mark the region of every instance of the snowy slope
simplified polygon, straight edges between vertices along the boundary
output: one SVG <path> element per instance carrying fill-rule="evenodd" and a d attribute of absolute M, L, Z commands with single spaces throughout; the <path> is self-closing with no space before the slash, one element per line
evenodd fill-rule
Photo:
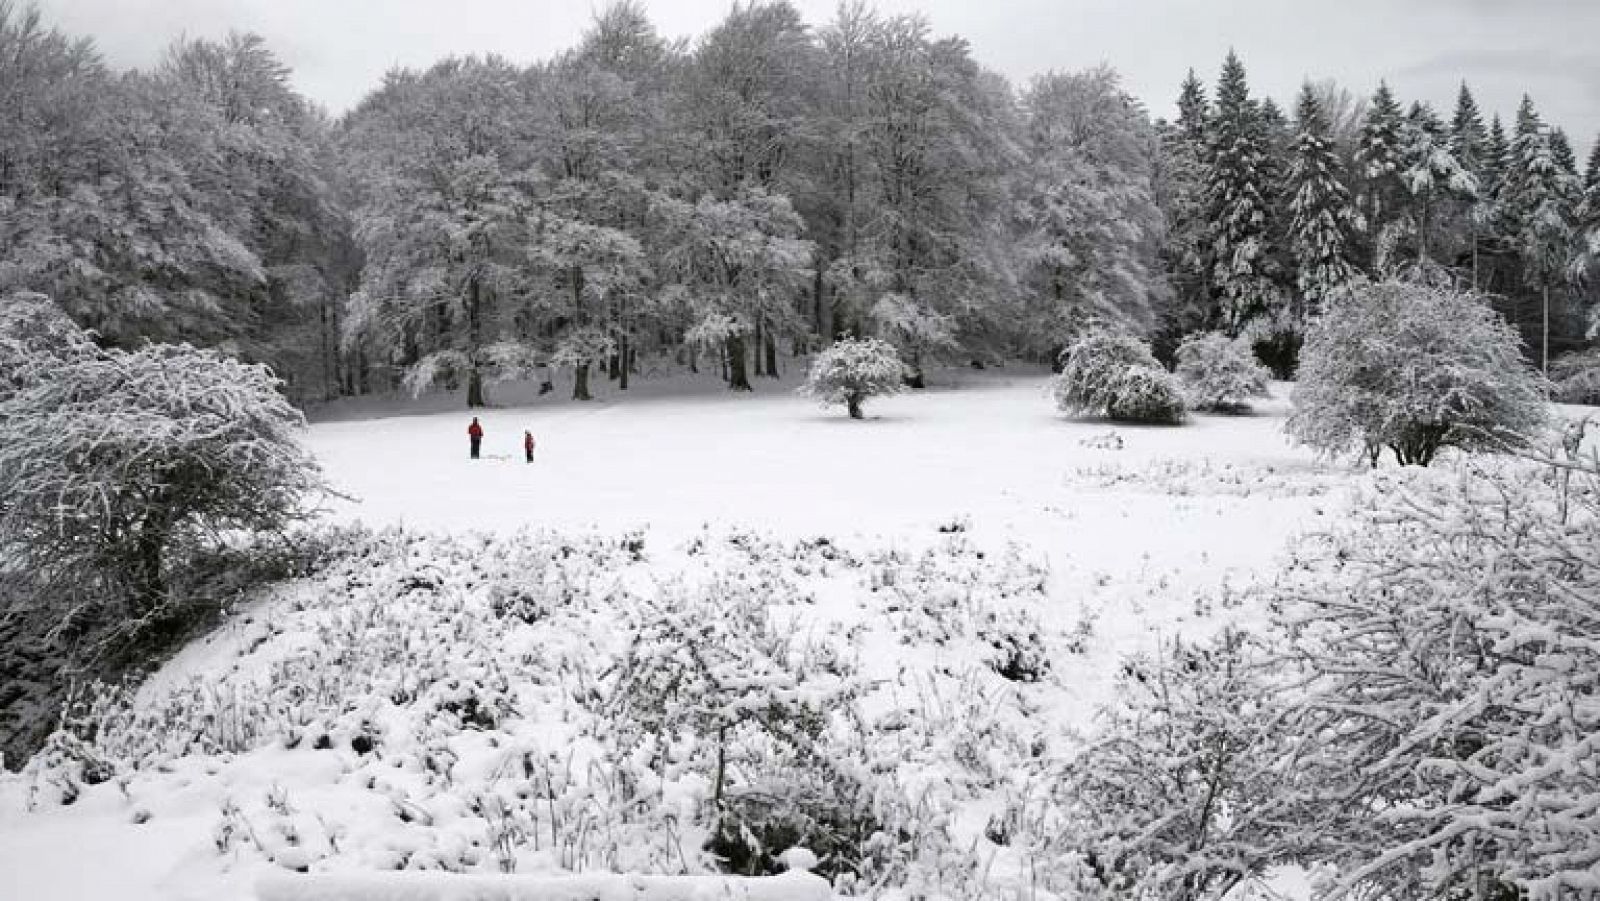
<path fill-rule="evenodd" d="M 860 752 L 897 761 L 890 783 L 941 806 L 962 846 L 959 865 L 981 861 L 988 886 L 1019 877 L 1024 863 L 983 838 L 990 824 L 1012 815 L 1108 694 L 1118 657 L 1164 635 L 1206 633 L 1224 619 L 1256 615 L 1226 603 L 1233 587 L 1268 569 L 1290 535 L 1336 515 L 1349 470 L 1322 467 L 1280 438 L 1286 385 L 1257 417 L 1199 417 L 1183 429 L 1130 428 L 1064 420 L 1053 412 L 1042 375 L 957 375 L 941 389 L 873 404 L 859 424 L 767 384 L 755 398 L 705 390 L 578 404 L 546 401 L 484 413 L 487 459 L 467 460 L 463 411 L 384 417 L 349 408 L 324 411 L 309 440 L 336 485 L 355 499 L 334 503 L 330 519 L 452 533 L 486 529 L 499 539 L 411 539 L 394 567 L 350 570 L 266 596 L 234 624 L 184 652 L 141 692 L 126 715 L 118 751 L 144 764 L 61 805 L 43 770 L 0 782 L 0 898 L 88 899 L 113 884 L 122 899 L 246 897 L 260 875 L 304 864 L 338 874 L 467 860 L 492 870 L 490 853 L 473 843 L 486 822 L 462 798 L 500 784 L 492 773 L 508 747 L 598 755 L 605 724 L 560 686 L 576 671 L 615 659 L 640 611 L 698 596 L 690 587 L 722 579 L 763 602 L 795 634 L 848 662 L 865 686 L 859 705 L 873 726 Z M 512 682 L 553 686 L 505 693 L 503 715 L 487 733 L 436 713 L 459 706 L 426 674 L 461 676 L 461 669 L 522 673 Z M 501 619 L 505 594 L 533 571 L 574 599 L 566 613 L 518 625 Z M 415 625 L 438 656 L 429 671 L 366 632 L 372 622 Z M 1049 658 L 1044 677 L 1024 684 L 998 674 L 996 634 Z M 198 709 L 215 714 L 205 727 L 212 749 L 151 736 Z M 687 810 L 703 786 L 687 775 L 663 786 Z M 353 741 L 372 722 L 382 722 L 383 753 L 364 754 Z M 574 863 L 535 853 L 518 870 L 560 870 Z M 440 782 L 427 774 L 442 752 L 463 769 Z M 522 429 L 539 436 L 538 462 L 520 462 Z M 650 868 L 649 842 L 638 841 L 626 868 Z M 317 685 L 325 703 L 309 710 L 297 686 Z M 383 689 L 389 678 L 410 678 L 425 691 Z M 569 545 L 598 555 L 573 561 L 551 549 Z M 1050 747 L 1049 760 L 1029 762 L 1026 747 Z M 981 726 L 976 747 L 958 740 Z"/>

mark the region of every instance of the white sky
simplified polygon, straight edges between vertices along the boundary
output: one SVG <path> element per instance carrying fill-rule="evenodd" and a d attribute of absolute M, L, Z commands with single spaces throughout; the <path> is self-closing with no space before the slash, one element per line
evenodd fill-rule
<path fill-rule="evenodd" d="M 1531 93 L 1546 119 L 1569 130 L 1582 157 L 1600 127 L 1600 0 L 876 0 L 884 12 L 918 11 L 927 15 L 936 33 L 964 35 L 979 60 L 1021 84 L 1039 72 L 1111 62 L 1156 115 L 1170 115 L 1178 83 L 1191 65 L 1209 85 L 1228 47 L 1236 47 L 1249 70 L 1252 89 L 1288 104 L 1303 77 L 1333 77 L 1362 95 L 1386 77 L 1404 100 L 1428 99 L 1448 115 L 1459 79 L 1469 79 L 1482 107 L 1511 119 L 1521 92 Z M 299 89 L 337 114 L 351 107 L 392 65 L 422 67 L 450 53 L 494 52 L 520 62 L 544 58 L 574 43 L 598 4 L 585 0 L 35 0 L 51 22 L 72 33 L 92 36 L 113 64 L 145 65 L 178 35 L 219 36 L 231 29 L 256 31 L 292 66 Z M 731 0 L 646 0 L 658 28 L 667 37 L 698 35 L 727 13 Z M 836 0 L 794 0 L 814 26 L 832 17 Z"/>

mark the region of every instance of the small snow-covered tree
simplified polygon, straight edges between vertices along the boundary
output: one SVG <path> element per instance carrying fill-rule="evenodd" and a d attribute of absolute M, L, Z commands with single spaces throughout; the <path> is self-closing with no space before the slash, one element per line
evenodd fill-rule
<path fill-rule="evenodd" d="M 1522 444 L 1540 429 L 1547 417 L 1543 379 L 1526 367 L 1516 333 L 1476 295 L 1418 284 L 1391 281 L 1355 287 L 1335 299 L 1329 310 L 1311 329 L 1301 356 L 1300 379 L 1293 396 L 1294 408 L 1285 428 L 1293 439 L 1330 455 L 1359 449 L 1375 467 L 1384 447 L 1391 449 L 1402 465 L 1428 465 L 1440 449 L 1489 450 Z"/>
<path fill-rule="evenodd" d="M 1298 133 L 1287 186 L 1291 219 L 1287 236 L 1297 264 L 1297 286 L 1303 302 L 1296 307 L 1295 327 L 1303 327 L 1306 317 L 1319 311 L 1326 296 L 1354 279 L 1359 272 L 1352 261 L 1354 239 L 1365 224 L 1345 185 L 1343 165 L 1329 133 L 1328 122 L 1310 83 L 1303 86 L 1297 108 Z"/>
<path fill-rule="evenodd" d="M 1130 335 L 1108 331 L 1096 331 L 1084 335 L 1065 352 L 1063 370 L 1052 383 L 1058 408 L 1070 414 L 1102 416 L 1115 420 L 1176 424 L 1184 420 L 1185 410 L 1182 390 L 1175 378 L 1160 366 L 1146 343 Z"/>
<path fill-rule="evenodd" d="M 1183 384 L 1189 405 L 1197 409 L 1221 412 L 1239 412 L 1249 410 L 1249 399 L 1266 396 L 1269 372 L 1257 362 L 1247 339 L 1230 339 L 1225 334 L 1215 332 L 1189 336 L 1178 347 L 1176 375 Z"/>
<path fill-rule="evenodd" d="M 897 394 L 905 389 L 906 367 L 901 361 L 893 346 L 882 340 L 870 338 L 857 340 L 845 338 L 818 354 L 812 364 L 806 380 L 799 390 L 804 395 L 815 398 L 827 406 L 844 404 L 853 419 L 863 419 L 862 405 L 868 398 Z"/>
<path fill-rule="evenodd" d="M 183 346 L 151 345 L 137 351 L 94 350 L 77 340 L 33 351 L 39 377 L 25 380 L 12 394 L 0 396 L 0 549 L 48 581 L 98 586 L 125 595 L 134 614 L 151 614 L 165 601 L 166 572 L 173 557 L 229 529 L 278 529 L 304 514 L 303 498 L 321 485 L 316 464 L 295 438 L 304 418 L 278 392 L 279 383 L 265 367 L 240 363 L 214 352 Z"/>

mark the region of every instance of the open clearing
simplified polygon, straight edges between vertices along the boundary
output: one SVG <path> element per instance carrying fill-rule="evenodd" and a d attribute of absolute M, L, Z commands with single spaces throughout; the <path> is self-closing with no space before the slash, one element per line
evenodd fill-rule
<path fill-rule="evenodd" d="M 592 754 L 599 729 L 573 712 L 565 681 L 588 660 L 619 652 L 613 625 L 632 616 L 632 597 L 690 598 L 706 572 L 728 570 L 798 633 L 838 636 L 876 689 L 862 701 L 873 716 L 903 721 L 870 739 L 949 791 L 955 834 L 976 841 L 1011 790 L 1005 747 L 1048 746 L 1064 752 L 1111 690 L 1120 655 L 1150 648 L 1158 636 L 1205 635 L 1227 618 L 1253 619 L 1257 612 L 1226 600 L 1271 566 L 1291 536 L 1334 519 L 1354 470 L 1321 465 L 1281 437 L 1288 385 L 1250 417 L 1196 417 L 1184 428 L 1132 428 L 1066 420 L 1054 412 L 1043 373 L 958 373 L 930 392 L 879 401 L 856 423 L 766 382 L 757 396 L 730 396 L 703 383 L 645 383 L 643 392 L 584 405 L 551 400 L 484 411 L 485 460 L 468 461 L 461 408 L 392 416 L 377 408 L 322 411 L 308 441 L 347 500 L 333 502 L 329 518 L 441 535 L 403 544 L 412 566 L 354 566 L 309 585 L 288 585 L 255 602 L 231 625 L 185 651 L 143 689 L 133 708 L 149 724 L 176 711 L 267 710 L 283 700 L 284 682 L 330 679 L 333 707 L 372 688 L 394 662 L 371 656 L 360 670 L 348 657 L 377 652 L 350 618 L 410 620 L 437 644 L 439 673 L 526 659 L 533 644 L 549 682 L 505 689 L 505 718 L 487 734 L 410 718 L 412 707 L 326 714 L 331 751 L 317 753 L 299 735 L 241 752 L 180 753 L 135 740 L 151 764 L 124 778 L 86 788 L 71 806 L 26 804 L 53 791 L 27 775 L 0 780 L 0 896 L 33 899 L 93 897 L 112 886 L 123 900 L 246 897 L 260 876 L 303 861 L 272 842 L 311 849 L 313 871 L 348 872 L 478 860 L 480 821 L 461 812 L 463 792 L 492 790 L 505 746 Z M 926 734 L 927 758 L 906 742 L 906 714 L 928 731 L 965 729 L 954 714 L 929 708 L 943 696 L 997 722 L 994 784 L 979 786 Z M 573 608 L 496 633 L 497 585 L 516 585 L 521 567 L 585 587 Z M 994 674 L 988 629 L 1019 621 L 1039 630 L 1050 667 L 1038 682 L 1017 686 Z M 517 534 L 548 530 L 579 551 L 520 562 Z M 402 765 L 443 748 L 459 761 L 443 787 Z M 940 596 L 942 583 L 955 586 L 956 626 L 925 609 L 908 618 L 904 600 Z M 397 840 L 393 804 L 428 810 L 428 829 Z M 345 746 L 369 723 L 382 735 L 384 767 Z M 252 834 L 250 851 L 218 838 L 230 804 Z M 518 872 L 560 869 L 565 861 L 530 852 L 518 858 Z M 480 529 L 504 543 L 463 549 L 461 536 Z M 522 429 L 538 435 L 538 461 L 521 462 Z M 998 887 L 1011 866 L 997 847 L 990 868 Z M 642 539 L 643 554 L 616 550 L 626 532 Z M 424 567 L 434 581 L 420 594 L 409 581 Z M 663 795 L 693 804 L 688 782 Z M 631 866 L 652 866 L 643 850 Z"/>

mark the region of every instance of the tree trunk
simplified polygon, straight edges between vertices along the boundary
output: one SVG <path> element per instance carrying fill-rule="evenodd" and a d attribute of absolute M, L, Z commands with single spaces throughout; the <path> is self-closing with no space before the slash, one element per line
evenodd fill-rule
<path fill-rule="evenodd" d="M 625 334 L 620 337 L 617 357 L 619 361 L 619 390 L 626 391 L 629 387 L 629 377 L 632 360 L 632 354 L 627 335 Z"/>
<path fill-rule="evenodd" d="M 130 578 L 134 610 L 140 615 L 150 613 L 161 605 L 165 591 L 163 574 L 165 534 L 146 529 L 137 540 Z"/>
<path fill-rule="evenodd" d="M 469 372 L 467 392 L 467 404 L 469 408 L 481 408 L 487 406 L 486 395 L 480 370 L 474 365 Z"/>
<path fill-rule="evenodd" d="M 855 393 L 851 393 L 846 396 L 847 410 L 850 418 L 859 420 L 864 418 L 862 408 L 862 399 L 860 395 Z"/>
<path fill-rule="evenodd" d="M 575 367 L 573 400 L 586 401 L 592 400 L 589 389 L 590 364 L 586 362 Z"/>
<path fill-rule="evenodd" d="M 1550 319 L 1549 285 L 1545 285 L 1542 290 L 1542 335 L 1541 366 L 1544 376 L 1548 379 Z"/>
<path fill-rule="evenodd" d="M 728 385 L 731 390 L 740 391 L 753 391 L 747 372 L 745 341 L 743 335 L 730 335 L 726 340 L 726 353 L 728 365 Z"/>
<path fill-rule="evenodd" d="M 754 345 L 755 351 L 752 362 L 755 376 L 760 377 L 766 374 L 763 367 L 763 357 L 761 351 L 764 345 L 764 330 L 759 320 L 754 330 Z"/>
<path fill-rule="evenodd" d="M 765 337 L 765 343 L 766 375 L 771 378 L 779 378 L 779 373 L 777 365 L 777 355 L 775 338 L 769 330 Z"/>

